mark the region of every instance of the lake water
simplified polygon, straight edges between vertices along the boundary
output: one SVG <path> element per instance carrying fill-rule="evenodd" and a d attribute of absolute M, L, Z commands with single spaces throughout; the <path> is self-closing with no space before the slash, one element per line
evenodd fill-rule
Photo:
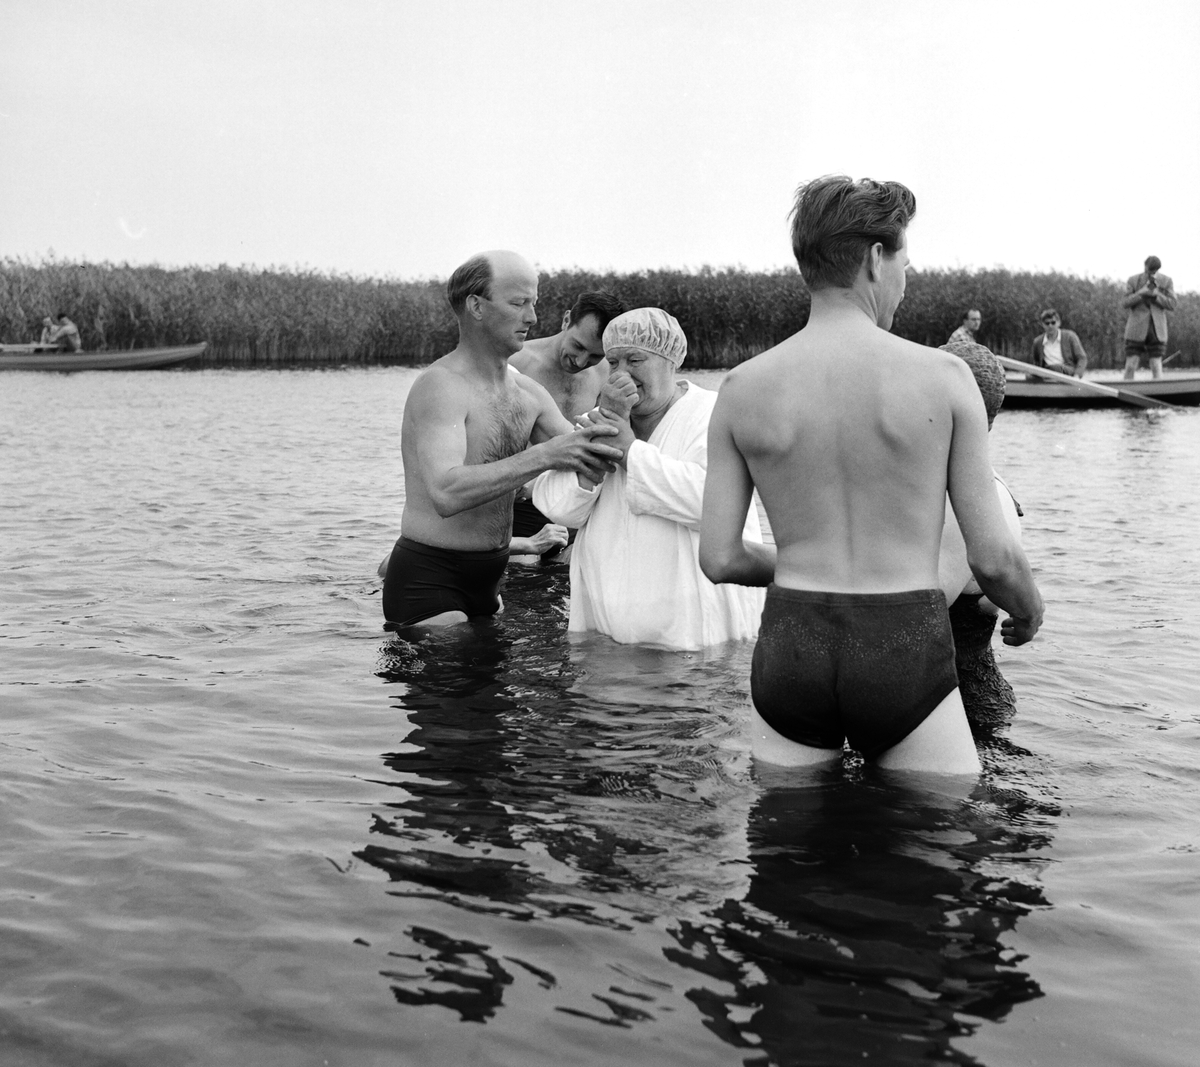
<path fill-rule="evenodd" d="M 749 645 L 682 655 L 565 638 L 565 567 L 510 568 L 505 615 L 472 631 L 411 645 L 383 632 L 376 566 L 397 535 L 403 494 L 398 427 L 413 370 L 227 371 L 0 375 L 0 1062 L 8 1065 L 234 1065 L 901 1064 L 1190 1065 L 1197 1061 L 1200 958 L 1200 621 L 1200 412 L 1002 412 L 993 431 L 994 458 L 1025 508 L 1025 540 L 1048 604 L 1046 626 L 1033 645 L 996 653 L 1019 698 L 1015 722 L 983 743 L 984 780 L 966 801 L 869 773 L 853 760 L 809 784 L 752 764 L 744 735 Z"/>

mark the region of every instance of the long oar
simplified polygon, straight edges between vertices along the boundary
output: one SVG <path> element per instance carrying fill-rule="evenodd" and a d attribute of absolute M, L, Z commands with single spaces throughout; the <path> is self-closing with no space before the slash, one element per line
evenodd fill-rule
<path fill-rule="evenodd" d="M 997 360 L 1008 370 L 1034 375 L 1073 386 L 1079 390 L 1109 397 L 1143 408 L 1163 408 L 1174 409 L 1178 406 L 1135 392 L 1099 384 L 1049 370 L 1007 357 L 997 356 Z"/>

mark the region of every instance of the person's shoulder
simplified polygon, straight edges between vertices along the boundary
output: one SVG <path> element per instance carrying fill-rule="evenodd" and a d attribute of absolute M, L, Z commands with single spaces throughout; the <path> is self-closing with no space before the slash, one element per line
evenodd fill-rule
<path fill-rule="evenodd" d="M 684 378 L 679 379 L 685 387 L 685 392 L 679 401 L 697 409 L 705 409 L 711 412 L 717 401 L 718 397 L 717 391 L 699 386 L 694 382 Z"/>
<path fill-rule="evenodd" d="M 514 387 L 525 397 L 532 400 L 539 404 L 549 403 L 553 406 L 553 399 L 545 386 L 533 376 L 516 368 L 510 362 L 508 376 L 509 384 Z"/>
<path fill-rule="evenodd" d="M 976 389 L 974 375 L 966 361 L 953 353 L 889 335 L 889 340 L 896 343 L 892 346 L 905 361 L 906 369 L 927 388 L 944 389 L 954 395 L 965 389 Z"/>
<path fill-rule="evenodd" d="M 1159 271 L 1156 275 L 1156 280 L 1160 287 L 1167 288 L 1173 288 L 1173 280 L 1168 276 Z"/>
<path fill-rule="evenodd" d="M 881 347 L 890 354 L 912 362 L 915 367 L 934 369 L 951 364 L 966 366 L 964 361 L 950 352 L 903 338 L 881 330 L 883 336 L 878 340 Z"/>
<path fill-rule="evenodd" d="M 529 374 L 536 357 L 526 347 L 510 356 L 508 361 L 509 366 L 524 374 Z"/>
<path fill-rule="evenodd" d="M 780 343 L 746 360 L 729 370 L 723 379 L 720 388 L 722 394 L 732 394 L 740 391 L 761 388 L 764 380 L 770 380 L 779 373 L 781 364 L 797 352 L 799 333 L 792 335 Z"/>
<path fill-rule="evenodd" d="M 456 350 L 439 358 L 420 371 L 409 390 L 408 399 L 411 404 L 424 403 L 440 398 L 448 398 L 458 393 L 466 387 L 454 360 Z"/>

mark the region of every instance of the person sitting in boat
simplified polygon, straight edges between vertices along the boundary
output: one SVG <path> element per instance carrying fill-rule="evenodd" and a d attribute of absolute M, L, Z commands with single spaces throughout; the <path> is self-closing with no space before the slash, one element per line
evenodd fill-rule
<path fill-rule="evenodd" d="M 1075 332 L 1061 327 L 1060 314 L 1053 308 L 1046 308 L 1040 316 L 1045 332 L 1033 341 L 1030 363 L 1058 373 L 1082 378 L 1088 361 L 1081 341 Z"/>
<path fill-rule="evenodd" d="M 996 664 L 991 645 L 992 636 L 998 619 L 999 608 L 984 596 L 968 565 L 965 542 L 951 506 L 947 503 L 939 561 L 939 582 L 946 596 L 955 648 L 955 665 L 967 720 L 974 734 L 986 733 L 1008 722 L 1015 711 L 1015 694 Z M 974 342 L 954 341 L 940 347 L 963 359 L 971 369 L 984 401 L 989 432 L 1003 403 L 1006 379 L 1003 368 L 990 350 Z M 995 487 L 1005 521 L 1016 539 L 1020 540 L 1020 506 L 1002 479 L 993 471 Z"/>
<path fill-rule="evenodd" d="M 58 313 L 57 318 L 58 324 L 49 337 L 49 343 L 56 343 L 59 351 L 66 352 L 79 352 L 82 347 L 79 331 L 76 325 L 65 313 Z"/>
<path fill-rule="evenodd" d="M 965 312 L 960 325 L 950 336 L 948 343 L 958 341 L 973 343 L 981 325 L 982 319 L 980 309 L 970 309 Z"/>
<path fill-rule="evenodd" d="M 553 521 L 579 529 L 570 564 L 570 632 L 598 631 L 620 642 L 689 650 L 756 635 L 765 596 L 763 589 L 714 584 L 703 575 L 698 558 L 701 511 L 707 467 L 707 431 L 717 394 L 676 376 L 687 352 L 687 340 L 677 320 L 660 308 L 637 308 L 613 319 L 602 334 L 610 376 L 601 393 L 600 406 L 585 419 L 616 426 L 619 432 L 610 442 L 625 453 L 615 469 L 596 485 L 568 471 L 549 471 L 534 482 L 533 503 Z M 759 516 L 752 508 L 744 525 L 745 539 L 762 544 Z"/>
<path fill-rule="evenodd" d="M 54 320 L 47 315 L 43 320 L 39 343 L 45 345 L 52 343 L 52 338 L 54 331 Z"/>

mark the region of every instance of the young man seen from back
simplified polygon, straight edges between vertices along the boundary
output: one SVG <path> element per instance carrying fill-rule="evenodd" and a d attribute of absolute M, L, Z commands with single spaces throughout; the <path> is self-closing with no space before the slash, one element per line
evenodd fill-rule
<path fill-rule="evenodd" d="M 813 298 L 809 322 L 797 335 L 729 372 L 712 418 L 700 550 L 701 566 L 712 581 L 770 586 L 752 669 L 755 753 L 767 761 L 791 765 L 816 764 L 840 758 L 844 739 L 881 767 L 973 774 L 980 768 L 958 690 L 945 598 L 938 587 L 938 560 L 947 490 L 962 528 L 971 568 L 984 592 L 1010 616 L 1001 626 L 1006 644 L 1029 641 L 1041 624 L 1043 606 L 1026 558 L 1004 521 L 993 486 L 984 405 L 969 368 L 955 356 L 900 339 L 887 332 L 906 288 L 906 228 L 916 209 L 912 193 L 901 184 L 832 176 L 800 187 L 793 215 L 793 248 Z M 776 552 L 742 541 L 742 525 L 757 487 L 776 541 Z"/>

